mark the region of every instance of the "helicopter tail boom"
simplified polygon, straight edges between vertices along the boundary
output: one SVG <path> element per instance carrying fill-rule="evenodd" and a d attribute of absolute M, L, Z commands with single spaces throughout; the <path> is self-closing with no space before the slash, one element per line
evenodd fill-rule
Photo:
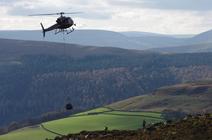
<path fill-rule="evenodd" d="M 42 28 L 43 33 L 43 37 L 45 37 L 45 32 L 46 32 L 44 27 L 42 23 L 40 23 Z"/>

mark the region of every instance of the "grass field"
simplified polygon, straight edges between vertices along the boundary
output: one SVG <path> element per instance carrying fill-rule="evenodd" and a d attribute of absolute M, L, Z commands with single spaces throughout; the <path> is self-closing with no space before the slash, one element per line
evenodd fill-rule
<path fill-rule="evenodd" d="M 105 126 L 106 126 L 111 130 L 132 130 L 137 129 L 142 127 L 142 123 L 144 119 L 148 123 L 155 123 L 163 120 L 160 113 L 144 112 L 126 112 L 111 110 L 107 108 L 100 108 L 95 110 L 94 110 L 74 115 L 67 118 L 48 122 L 42 124 L 45 128 L 50 130 L 61 134 L 76 133 L 86 130 L 87 131 L 104 130 Z M 17 130 L 5 135 L 0 136 L 0 140 L 45 140 L 45 138 L 54 138 L 56 135 L 49 132 L 45 130 L 39 125 L 34 127 L 29 127 L 22 129 Z"/>

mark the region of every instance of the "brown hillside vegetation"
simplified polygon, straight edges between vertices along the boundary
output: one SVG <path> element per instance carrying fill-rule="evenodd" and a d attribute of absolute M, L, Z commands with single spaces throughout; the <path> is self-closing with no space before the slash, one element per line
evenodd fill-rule
<path fill-rule="evenodd" d="M 212 81 L 198 81 L 200 82 L 190 83 L 178 84 L 178 85 L 163 87 L 158 89 L 154 92 L 151 94 L 139 96 L 135 97 L 109 105 L 109 107 L 116 109 L 122 110 L 135 111 L 162 111 L 167 109 L 172 110 L 180 110 L 189 113 L 193 113 L 212 112 Z"/>
<path fill-rule="evenodd" d="M 58 137 L 54 139 L 57 140 L 88 140 L 211 140 L 212 138 L 212 117 L 209 113 L 208 115 L 189 116 L 180 121 L 154 124 L 153 126 L 149 126 L 144 129 L 133 131 L 120 131 L 116 130 L 112 131 L 106 131 L 86 132 L 82 132 L 78 134 L 70 134 L 66 136 L 60 138 Z"/>

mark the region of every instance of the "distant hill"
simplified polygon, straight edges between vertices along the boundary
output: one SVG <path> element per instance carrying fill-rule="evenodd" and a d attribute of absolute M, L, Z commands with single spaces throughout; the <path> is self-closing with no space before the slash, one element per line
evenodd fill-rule
<path fill-rule="evenodd" d="M 212 30 L 211 30 L 204 32 L 193 37 L 187 40 L 187 43 L 192 44 L 197 44 L 208 43 L 212 43 Z"/>
<path fill-rule="evenodd" d="M 1 46 L 0 49 L 0 55 L 7 56 L 5 55 L 10 55 L 10 57 L 15 57 L 25 55 L 52 55 L 65 56 L 65 55 L 78 58 L 83 57 L 94 55 L 100 56 L 105 55 L 132 55 L 145 53 L 144 51 L 130 50 L 112 47 L 101 47 L 89 46 L 85 46 L 73 44 L 56 43 L 52 42 L 47 42 L 41 41 L 43 42 L 36 41 L 32 41 L 14 40 L 4 39 L 0 39 Z"/>
<path fill-rule="evenodd" d="M 45 38 L 42 37 L 41 31 L 1 31 L 0 34 L 0 38 L 11 39 L 25 40 L 42 41 L 56 42 L 76 44 L 89 46 L 108 47 L 115 47 L 131 49 L 145 49 L 143 45 L 134 41 L 128 37 L 123 35 L 123 34 L 116 32 L 100 30 L 76 30 L 76 31 L 68 35 L 64 34 L 66 35 L 63 38 L 63 34 L 54 35 L 54 32 L 48 32 Z"/>
<path fill-rule="evenodd" d="M 76 44 L 88 46 L 109 47 L 115 47 L 129 49 L 136 49 L 141 50 L 153 48 L 162 48 L 166 47 L 167 48 L 175 50 L 179 46 L 189 46 L 193 45 L 196 46 L 195 50 L 197 50 L 208 51 L 204 49 L 201 49 L 201 45 L 197 47 L 198 44 L 204 44 L 211 43 L 212 41 L 211 37 L 212 35 L 212 31 L 205 32 L 197 35 L 196 36 L 192 35 L 167 35 L 154 33 L 140 32 L 133 32 L 135 31 L 129 32 L 118 32 L 103 30 L 76 30 L 76 31 L 68 35 L 63 36 L 63 34 L 54 35 L 54 32 L 48 32 L 46 38 L 43 38 L 42 35 L 41 31 L 0 31 L 0 38 L 11 39 L 22 40 L 43 41 L 63 43 Z M 177 50 L 181 50 L 180 48 Z M 183 48 L 182 51 L 180 52 L 183 52 Z"/>
<path fill-rule="evenodd" d="M 206 82 L 201 81 L 203 82 L 192 83 L 188 83 L 171 86 L 160 88 L 151 94 L 134 97 L 126 100 L 115 103 L 109 106 L 110 107 L 117 109 L 128 110 L 135 110 L 162 111 L 166 109 L 173 110 L 178 110 L 190 113 L 208 112 L 212 112 L 212 105 L 211 101 L 212 97 L 212 81 L 204 81 Z"/>
<path fill-rule="evenodd" d="M 172 53 L 187 53 L 204 52 L 212 52 L 212 30 L 207 31 L 194 36 L 193 37 L 184 39 L 185 40 L 176 46 L 168 46 L 156 48 L 151 49 L 149 49 L 157 52 Z M 181 39 L 180 39 L 181 41 L 183 40 Z M 164 42 L 166 42 L 165 39 Z M 171 41 L 170 44 L 172 44 Z"/>
<path fill-rule="evenodd" d="M 160 52 L 177 53 L 185 53 L 204 52 L 211 52 L 212 50 L 212 45 L 211 47 L 212 41 L 212 30 L 211 30 L 195 35 L 167 35 L 151 33 L 141 32 L 123 32 L 123 34 L 138 42 L 142 43 L 145 46 L 149 46 L 146 48 L 151 48 L 152 50 Z"/>
<path fill-rule="evenodd" d="M 127 31 L 125 32 L 119 32 L 121 33 L 125 35 L 125 36 L 132 37 L 166 37 L 181 38 L 190 38 L 194 36 L 196 35 L 188 34 L 179 35 L 181 34 L 178 35 L 176 34 L 177 35 L 162 34 L 156 33 L 146 32 L 132 31 Z"/>
<path fill-rule="evenodd" d="M 171 36 L 167 35 L 156 33 L 142 32 L 134 31 L 127 31 L 125 32 L 119 32 L 122 34 L 129 37 L 158 37 L 156 36 L 161 37 L 163 37 L 168 36 L 166 37 L 170 36 L 169 37 Z"/>
<path fill-rule="evenodd" d="M 167 35 L 151 33 L 139 32 L 117 32 L 102 30 L 77 30 L 71 34 L 67 35 L 65 35 L 65 39 L 62 34 L 54 35 L 54 32 L 51 32 L 47 33 L 45 40 L 42 36 L 42 35 L 41 31 L 0 31 L 0 38 L 24 40 L 41 41 L 57 42 L 84 45 L 88 46 L 109 47 L 116 47 L 128 49 L 137 49 L 142 50 L 151 48 L 166 47 L 179 46 L 186 43 L 184 42 L 189 38 L 187 37 L 182 37 L 171 35 Z"/>
<path fill-rule="evenodd" d="M 212 43 L 202 43 L 204 44 L 200 44 L 186 45 L 174 47 L 170 47 L 160 48 L 149 49 L 149 51 L 152 51 L 164 53 L 191 53 L 206 52 L 212 52 Z"/>
<path fill-rule="evenodd" d="M 184 45 L 186 40 L 188 39 L 184 38 L 176 38 L 171 36 L 167 36 L 163 35 L 165 36 L 151 36 L 135 37 L 131 37 L 131 39 L 137 42 L 143 43 L 145 47 L 146 46 L 149 46 L 145 48 L 148 48 L 146 49 L 150 48 L 154 48 L 167 47 L 171 49 L 172 49 L 172 47 Z"/>
<path fill-rule="evenodd" d="M 211 52 L 212 50 L 212 45 L 211 47 L 212 41 L 212 30 L 211 30 L 195 35 L 167 35 L 154 33 L 140 32 L 123 32 L 121 33 L 129 37 L 138 42 L 142 42 L 144 45 L 149 46 L 150 50 L 153 50 L 158 52 L 177 53 L 186 53 L 205 52 Z"/>

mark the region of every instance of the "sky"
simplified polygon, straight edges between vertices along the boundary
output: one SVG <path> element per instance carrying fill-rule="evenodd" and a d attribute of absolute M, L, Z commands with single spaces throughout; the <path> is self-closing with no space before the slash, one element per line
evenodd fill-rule
<path fill-rule="evenodd" d="M 116 31 L 133 31 L 150 32 L 166 34 L 197 34 L 212 29 L 212 0 L 0 0 L 0 30 L 29 30 L 40 29 L 40 21 L 47 27 L 55 23 L 57 16 L 30 17 L 29 14 L 62 12 L 60 11 L 69 12 L 73 12 L 77 11 L 84 12 L 76 15 L 71 15 L 77 25 L 77 29 L 100 29 Z"/>

